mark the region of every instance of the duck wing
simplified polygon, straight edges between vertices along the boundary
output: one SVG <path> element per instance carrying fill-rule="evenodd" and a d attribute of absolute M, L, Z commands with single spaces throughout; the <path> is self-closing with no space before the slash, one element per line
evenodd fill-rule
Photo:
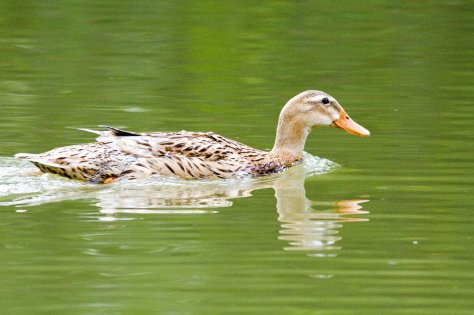
<path fill-rule="evenodd" d="M 106 144 L 115 150 L 134 157 L 136 161 L 120 174 L 119 177 L 136 178 L 157 174 L 164 175 L 173 175 L 184 178 L 229 178 L 245 166 L 244 162 L 249 155 L 266 154 L 266 152 L 259 151 L 240 143 L 211 132 L 189 132 L 185 131 L 164 133 L 158 132 L 137 134 L 128 132 L 117 131 L 113 130 L 102 134 L 96 141 Z"/>
<path fill-rule="evenodd" d="M 28 160 L 34 164 L 44 172 L 52 173 L 71 178 L 87 180 L 94 182 L 102 182 L 108 178 L 125 178 L 132 179 L 146 177 L 151 175 L 176 176 L 183 178 L 228 178 L 237 174 L 246 174 L 253 173 L 257 176 L 260 168 L 254 166 L 265 162 L 269 153 L 254 149 L 236 141 L 231 140 L 214 133 L 190 132 L 185 131 L 171 132 L 136 133 L 108 126 L 106 131 L 99 131 L 87 129 L 81 129 L 100 135 L 94 143 L 81 144 L 57 148 L 40 154 L 17 154 L 16 158 Z"/>

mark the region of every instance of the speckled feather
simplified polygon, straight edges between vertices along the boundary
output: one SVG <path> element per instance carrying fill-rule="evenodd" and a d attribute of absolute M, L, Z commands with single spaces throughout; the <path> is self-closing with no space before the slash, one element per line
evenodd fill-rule
<path fill-rule="evenodd" d="M 17 154 L 17 158 L 29 160 L 38 167 L 41 171 L 56 174 L 70 178 L 90 181 L 96 183 L 100 183 L 109 178 L 118 178 L 135 179 L 157 174 L 165 176 L 176 176 L 187 179 L 200 178 L 228 178 L 234 176 L 261 176 L 282 171 L 287 167 L 274 162 L 268 152 L 258 150 L 211 132 L 204 133 L 183 131 L 166 133 L 159 132 L 147 133 L 137 133 L 126 131 L 111 127 L 107 127 L 110 131 L 96 131 L 83 129 L 100 135 L 95 143 L 83 144 L 62 147 L 40 154 Z"/>

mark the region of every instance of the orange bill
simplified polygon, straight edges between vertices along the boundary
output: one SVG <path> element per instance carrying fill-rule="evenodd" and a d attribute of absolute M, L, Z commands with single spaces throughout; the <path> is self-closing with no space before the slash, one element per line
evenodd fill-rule
<path fill-rule="evenodd" d="M 354 135 L 361 136 L 369 136 L 370 132 L 366 129 L 351 119 L 343 109 L 341 109 L 339 119 L 338 119 L 333 122 L 333 126 L 343 129 L 347 132 Z"/>

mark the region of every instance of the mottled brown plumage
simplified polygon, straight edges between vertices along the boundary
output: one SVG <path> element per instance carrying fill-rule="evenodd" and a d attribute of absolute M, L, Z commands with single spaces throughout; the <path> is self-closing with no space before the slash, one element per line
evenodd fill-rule
<path fill-rule="evenodd" d="M 109 127 L 107 131 L 84 130 L 98 134 L 97 142 L 62 147 L 40 154 L 17 154 L 16 158 L 28 160 L 37 166 L 41 171 L 56 174 L 70 178 L 84 180 L 95 183 L 109 182 L 114 179 L 135 179 L 153 175 L 174 176 L 188 179 L 207 178 L 227 178 L 235 176 L 261 176 L 280 172 L 302 161 L 305 140 L 311 129 L 318 125 L 334 125 L 354 134 L 361 135 L 369 135 L 368 131 L 351 120 L 336 100 L 323 92 L 311 90 L 299 94 L 289 101 L 281 111 L 274 148 L 269 152 L 258 150 L 211 132 L 164 132 L 136 133 Z"/>

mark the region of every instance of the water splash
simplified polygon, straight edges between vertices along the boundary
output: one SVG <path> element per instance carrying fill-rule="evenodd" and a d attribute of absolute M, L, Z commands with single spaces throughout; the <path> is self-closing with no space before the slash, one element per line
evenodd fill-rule
<path fill-rule="evenodd" d="M 84 183 L 69 180 L 48 174 L 42 174 L 38 172 L 38 169 L 28 162 L 7 158 L 0 157 L 0 199 L 3 203 L 4 200 L 13 200 L 24 196 L 64 189 L 79 188 L 86 186 Z"/>
<path fill-rule="evenodd" d="M 341 166 L 334 162 L 327 159 L 314 156 L 304 151 L 304 161 L 303 166 L 305 170 L 306 176 L 321 175 L 331 172 L 335 170 Z"/>

